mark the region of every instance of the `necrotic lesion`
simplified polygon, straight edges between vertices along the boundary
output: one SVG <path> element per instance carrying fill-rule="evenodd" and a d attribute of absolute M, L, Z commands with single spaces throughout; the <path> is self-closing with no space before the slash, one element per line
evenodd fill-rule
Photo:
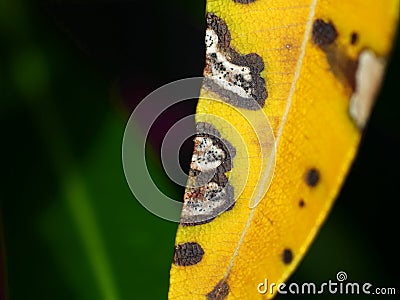
<path fill-rule="evenodd" d="M 230 46 L 231 36 L 227 24 L 220 18 L 211 12 L 207 16 L 207 26 L 205 42 L 206 44 L 206 66 L 204 72 L 205 79 L 204 83 L 204 87 L 218 94 L 224 101 L 235 106 L 252 110 L 256 110 L 262 108 L 268 95 L 266 87 L 265 81 L 260 74 L 264 69 L 264 63 L 261 57 L 255 53 L 251 53 L 243 56 Z"/>
<path fill-rule="evenodd" d="M 204 251 L 202 247 L 198 243 L 194 242 L 186 242 L 188 243 L 179 244 L 175 246 L 174 256 L 173 263 L 178 266 L 187 266 L 194 265 L 198 263 L 202 260 L 204 253 Z"/>
<path fill-rule="evenodd" d="M 234 204 L 234 190 L 225 173 L 231 170 L 233 166 L 232 160 L 236 153 L 234 147 L 226 140 L 221 138 L 220 133 L 211 124 L 202 122 L 197 124 L 197 135 L 194 140 L 195 144 L 189 176 L 184 196 L 184 203 L 181 215 L 181 225 L 197 225 L 209 222 L 221 213 L 232 208 Z"/>

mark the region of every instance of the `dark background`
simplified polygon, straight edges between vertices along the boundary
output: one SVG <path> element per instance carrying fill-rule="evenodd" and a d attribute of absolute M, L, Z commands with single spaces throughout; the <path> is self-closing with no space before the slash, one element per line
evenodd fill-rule
<path fill-rule="evenodd" d="M 7 294 L 10 300 L 42 299 L 161 299 L 167 296 L 169 271 L 177 225 L 160 219 L 146 211 L 133 197 L 124 179 L 121 161 L 121 145 L 124 128 L 130 112 L 141 99 L 154 89 L 173 80 L 201 75 L 204 61 L 203 35 L 205 26 L 204 17 L 205 1 L 44 1 L 2 0 L 0 10 L 0 118 L 2 133 L 2 168 L 0 236 L 1 251 L 0 300 Z M 400 294 L 399 250 L 395 242 L 399 225 L 398 209 L 400 133 L 398 84 L 400 59 L 398 47 L 394 51 L 385 82 L 353 167 L 328 219 L 310 250 L 290 281 L 295 282 L 324 282 L 335 277 L 338 271 L 346 271 L 351 282 L 371 282 L 374 286 L 395 287 Z M 180 107 L 165 113 L 151 133 L 148 160 L 155 181 L 167 193 L 179 200 L 183 192 L 163 175 L 158 158 L 161 139 L 168 127 L 183 116 L 194 113 L 195 101 L 189 101 Z M 182 156 L 183 165 L 188 165 L 188 157 Z"/>

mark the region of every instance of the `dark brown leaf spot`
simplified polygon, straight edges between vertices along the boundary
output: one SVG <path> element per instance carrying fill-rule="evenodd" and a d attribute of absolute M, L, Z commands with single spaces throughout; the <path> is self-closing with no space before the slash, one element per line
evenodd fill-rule
<path fill-rule="evenodd" d="M 355 32 L 353 32 L 350 37 L 350 43 L 353 45 L 357 43 L 358 39 L 358 34 Z"/>
<path fill-rule="evenodd" d="M 225 280 L 221 280 L 214 288 L 211 292 L 206 295 L 207 299 L 208 300 L 221 300 L 226 299 L 229 293 L 229 286 Z"/>
<path fill-rule="evenodd" d="M 233 0 L 234 2 L 242 4 L 249 4 L 254 2 L 257 0 Z"/>
<path fill-rule="evenodd" d="M 198 243 L 194 242 L 187 242 L 187 243 L 175 245 L 175 249 L 173 261 L 174 264 L 180 266 L 189 266 L 194 265 L 200 262 L 203 257 L 204 253 L 204 251 L 200 245 Z"/>
<path fill-rule="evenodd" d="M 309 170 L 308 170 L 305 177 L 306 184 L 311 187 L 315 187 L 318 183 L 320 179 L 320 175 L 318 170 L 314 168 L 313 168 Z"/>
<path fill-rule="evenodd" d="M 303 199 L 300 199 L 299 204 L 298 202 L 299 207 L 303 208 L 305 205 L 305 203 Z"/>
<path fill-rule="evenodd" d="M 206 20 L 207 28 L 211 29 L 217 34 L 218 38 L 218 42 L 219 46 L 223 49 L 229 48 L 231 40 L 231 35 L 227 25 L 224 20 L 223 20 L 213 13 L 208 13 L 206 16 Z"/>
<path fill-rule="evenodd" d="M 282 260 L 284 264 L 290 264 L 292 262 L 293 258 L 293 254 L 291 249 L 286 248 L 286 250 L 285 248 L 282 254 Z"/>
<path fill-rule="evenodd" d="M 312 39 L 315 44 L 319 46 L 323 46 L 331 44 L 335 41 L 338 35 L 336 30 L 334 26 L 331 22 L 327 23 L 326 23 L 321 19 L 316 19 L 313 24 L 312 35 Z"/>

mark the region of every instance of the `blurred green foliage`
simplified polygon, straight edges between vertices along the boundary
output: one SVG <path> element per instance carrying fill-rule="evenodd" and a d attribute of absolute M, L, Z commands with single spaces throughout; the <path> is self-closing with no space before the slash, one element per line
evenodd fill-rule
<path fill-rule="evenodd" d="M 41 299 L 161 299 L 167 296 L 169 268 L 172 257 L 176 224 L 162 220 L 146 211 L 133 197 L 124 179 L 121 160 L 121 144 L 125 123 L 134 105 L 152 89 L 175 79 L 201 75 L 203 64 L 204 1 L 176 1 L 145 3 L 138 1 L 59 1 L 36 2 L 19 0 L 0 1 L 0 92 L 3 170 L 1 196 L 2 264 L 7 291 L 0 283 L 0 298 L 7 293 L 10 300 Z M 400 110 L 398 84 L 400 59 L 398 47 L 393 56 L 385 83 L 357 159 L 330 217 L 298 270 L 290 280 L 295 282 L 310 281 L 320 282 L 333 279 L 338 271 L 345 270 L 353 281 L 367 281 L 380 286 L 397 286 L 400 281 L 396 246 L 394 242 L 399 224 L 396 207 L 398 198 L 400 130 L 398 114 Z M 158 156 L 160 135 L 151 136 L 148 160 L 154 179 L 166 192 L 178 198 L 183 189 L 172 184 L 162 172 Z M 187 115 L 194 110 L 194 105 L 186 107 Z"/>

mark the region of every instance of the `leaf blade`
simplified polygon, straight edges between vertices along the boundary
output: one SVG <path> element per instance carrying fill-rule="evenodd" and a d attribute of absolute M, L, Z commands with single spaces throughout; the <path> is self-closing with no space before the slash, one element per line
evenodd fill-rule
<path fill-rule="evenodd" d="M 264 200 L 254 210 L 249 210 L 246 204 L 258 179 L 251 176 L 260 173 L 256 154 L 259 149 L 246 129 L 241 128 L 245 120 L 225 104 L 209 102 L 206 98 L 215 97 L 215 93 L 203 89 L 196 112 L 224 117 L 244 138 L 245 144 L 249 149 L 249 181 L 232 210 L 223 213 L 210 223 L 192 227 L 180 227 L 177 233 L 176 244 L 194 240 L 204 248 L 205 255 L 198 265 L 187 268 L 172 266 L 169 298 L 176 299 L 190 295 L 201 300 L 223 281 L 231 288 L 227 299 L 264 298 L 257 292 L 257 284 L 267 277 L 270 281 L 278 283 L 286 279 L 298 264 L 317 232 L 330 209 L 354 157 L 361 137 L 361 131 L 349 115 L 349 99 L 361 83 L 351 77 L 356 73 L 347 66 L 357 66 L 357 59 L 365 48 L 371 49 L 380 56 L 389 55 L 398 9 L 398 2 L 385 2 L 377 13 L 371 11 L 372 3 L 351 3 L 346 8 L 348 14 L 357 5 L 359 18 L 372 15 L 372 19 L 380 20 L 377 30 L 363 20 L 363 26 L 356 26 L 342 16 L 339 8 L 324 1 L 301 4 L 296 9 L 309 7 L 308 14 L 296 15 L 300 20 L 309 19 L 305 28 L 297 36 L 305 35 L 305 39 L 293 38 L 289 43 L 284 36 L 276 32 L 277 28 L 293 28 L 302 23 L 286 19 L 277 13 L 276 18 L 270 16 L 283 4 L 276 0 L 276 7 L 269 7 L 261 1 L 246 5 L 235 4 L 231 1 L 208 1 L 207 11 L 218 14 L 231 29 L 232 45 L 239 53 L 258 53 L 264 60 L 265 68 L 263 75 L 269 88 L 264 111 L 270 120 L 277 140 L 277 161 L 276 174 Z M 265 51 L 265 45 L 257 36 L 259 32 L 266 32 L 272 28 L 277 40 L 275 56 Z M 332 33 L 333 41 L 317 43 L 312 35 L 327 28 L 315 28 L 317 18 L 323 26 L 337 28 L 337 34 Z M 199 117 L 196 121 L 209 122 L 221 132 L 222 137 L 229 140 L 233 135 L 227 127 L 217 123 L 212 116 L 206 118 Z M 244 149 L 233 138 L 232 143 L 238 149 L 232 173 L 243 167 L 240 158 Z M 297 55 L 287 54 L 282 64 L 289 72 L 277 72 L 281 69 L 282 50 L 295 51 L 296 45 L 300 45 Z M 360 37 L 359 42 L 354 46 L 350 38 L 355 29 Z M 273 24 L 278 18 L 293 22 L 280 27 Z M 294 78 L 287 83 L 281 78 Z M 265 17 L 260 21 L 260 11 Z M 359 85 L 353 86 L 352 79 Z M 298 57 L 294 61 L 289 58 Z"/>

